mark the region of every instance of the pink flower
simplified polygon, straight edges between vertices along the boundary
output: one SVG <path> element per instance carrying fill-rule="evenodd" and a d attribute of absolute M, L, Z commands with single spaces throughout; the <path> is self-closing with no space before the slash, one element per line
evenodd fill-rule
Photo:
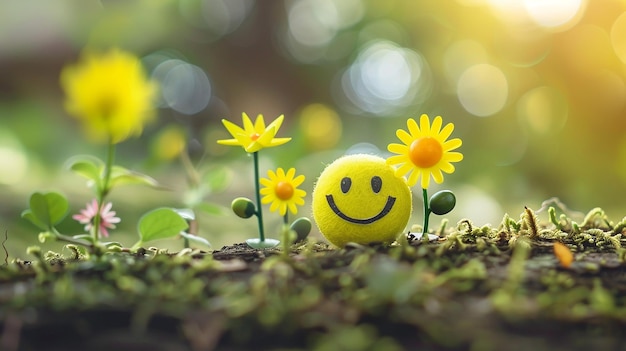
<path fill-rule="evenodd" d="M 102 236 L 107 237 L 109 236 L 107 229 L 116 229 L 115 223 L 119 223 L 121 219 L 115 216 L 117 212 L 111 211 L 112 205 L 110 201 L 100 208 L 100 217 L 99 232 Z M 98 213 L 98 204 L 96 199 L 93 199 L 91 203 L 87 203 L 86 208 L 80 211 L 80 213 L 72 216 L 72 218 L 80 223 L 85 225 L 85 230 L 89 232 L 93 229 L 96 214 Z"/>

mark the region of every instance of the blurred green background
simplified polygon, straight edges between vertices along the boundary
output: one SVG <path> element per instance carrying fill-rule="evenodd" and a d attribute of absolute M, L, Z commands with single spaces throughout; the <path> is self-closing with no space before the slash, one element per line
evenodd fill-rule
<path fill-rule="evenodd" d="M 264 115 L 268 122 L 283 113 L 286 120 L 278 136 L 294 138 L 287 146 L 261 151 L 262 173 L 273 167 L 294 167 L 307 177 L 304 188 L 309 194 L 323 166 L 348 151 L 385 152 L 387 143 L 396 142 L 395 129 L 406 128 L 406 119 L 426 113 L 456 124 L 453 136 L 462 138 L 464 159 L 441 186 L 432 186 L 431 193 L 444 187 L 457 193 L 458 207 L 446 217 L 453 223 L 466 216 L 478 224 L 498 224 L 505 211 L 516 217 L 526 205 L 537 210 L 545 199 L 556 196 L 571 208 L 584 212 L 599 205 L 616 221 L 623 217 L 626 211 L 626 119 L 626 1 L 610 0 L 296 0 L 274 1 L 234 0 L 166 0 L 52 1 L 25 0 L 1 2 L 0 15 L 0 237 L 9 236 L 6 245 L 10 257 L 25 257 L 24 246 L 36 243 L 37 229 L 19 217 L 33 191 L 61 191 L 71 198 L 71 213 L 76 213 L 94 196 L 83 180 L 63 167 L 67 159 L 79 153 L 104 157 L 105 147 L 88 143 L 75 121 L 64 112 L 58 74 L 64 65 L 76 62 L 84 47 L 106 48 L 116 46 L 140 55 L 150 76 L 161 83 L 158 121 L 148 126 L 142 137 L 119 144 L 117 161 L 120 165 L 149 174 L 173 190 L 163 191 L 130 186 L 114 190 L 110 198 L 122 222 L 110 237 L 130 246 L 137 238 L 135 228 L 139 216 L 154 207 L 183 205 L 187 183 L 180 161 L 167 158 L 177 139 L 164 131 L 180 130 L 186 134 L 191 157 L 203 174 L 226 174 L 227 183 L 217 187 L 204 200 L 223 207 L 222 214 L 200 214 L 200 233 L 216 248 L 256 236 L 256 221 L 239 219 L 227 209 L 235 196 L 253 197 L 252 160 L 239 148 L 216 145 L 216 139 L 229 138 L 220 121 L 224 117 L 240 125 L 242 112 Z M 281 218 L 265 209 L 266 231 L 275 238 Z M 60 227 L 68 234 L 81 232 L 81 226 L 68 217 Z M 416 196 L 412 224 L 421 223 L 421 200 Z M 180 241 L 154 242 L 155 246 L 180 249 Z M 308 202 L 300 214 L 309 216 Z M 430 219 L 435 227 L 439 218 Z"/>

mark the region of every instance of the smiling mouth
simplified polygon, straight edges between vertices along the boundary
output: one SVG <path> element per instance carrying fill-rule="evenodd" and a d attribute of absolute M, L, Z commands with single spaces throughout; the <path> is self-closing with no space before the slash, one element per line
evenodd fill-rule
<path fill-rule="evenodd" d="M 336 215 L 345 220 L 352 223 L 359 224 L 369 224 L 374 222 L 382 218 L 390 212 L 395 202 L 396 198 L 388 195 L 386 203 L 383 209 L 376 215 L 372 217 L 364 219 L 358 219 L 348 216 L 341 211 L 337 206 L 332 195 L 326 195 L 327 201 L 330 207 Z"/>

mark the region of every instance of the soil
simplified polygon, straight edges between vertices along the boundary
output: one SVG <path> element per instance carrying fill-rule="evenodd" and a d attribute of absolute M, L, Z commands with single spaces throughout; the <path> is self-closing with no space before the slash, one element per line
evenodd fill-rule
<path fill-rule="evenodd" d="M 565 217 L 540 225 L 529 209 L 516 221 L 506 217 L 498 228 L 476 227 L 468 221 L 437 233 L 441 239 L 429 242 L 410 239 L 399 244 L 348 245 L 343 250 L 312 242 L 291 246 L 289 253 L 278 249 L 257 250 L 240 243 L 210 252 L 190 251 L 175 254 L 148 249 L 133 253 L 108 253 L 100 256 L 64 257 L 55 253 L 40 253 L 41 260 L 8 262 L 0 268 L 0 350 L 10 350 L 324 350 L 623 350 L 626 315 L 626 273 L 621 232 L 626 224 L 610 222 L 602 213 L 591 214 L 579 225 Z M 575 258 L 570 265 L 562 254 L 556 257 L 553 243 L 562 242 Z"/>

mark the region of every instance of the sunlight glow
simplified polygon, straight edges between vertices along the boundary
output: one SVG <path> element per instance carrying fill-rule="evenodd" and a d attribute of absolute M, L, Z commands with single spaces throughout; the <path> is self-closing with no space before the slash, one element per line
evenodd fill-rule
<path fill-rule="evenodd" d="M 565 25 L 573 25 L 580 17 L 583 7 L 583 0 L 523 0 L 524 6 L 528 14 L 533 21 L 539 25 L 544 27 L 551 28 L 561 27 Z"/>

